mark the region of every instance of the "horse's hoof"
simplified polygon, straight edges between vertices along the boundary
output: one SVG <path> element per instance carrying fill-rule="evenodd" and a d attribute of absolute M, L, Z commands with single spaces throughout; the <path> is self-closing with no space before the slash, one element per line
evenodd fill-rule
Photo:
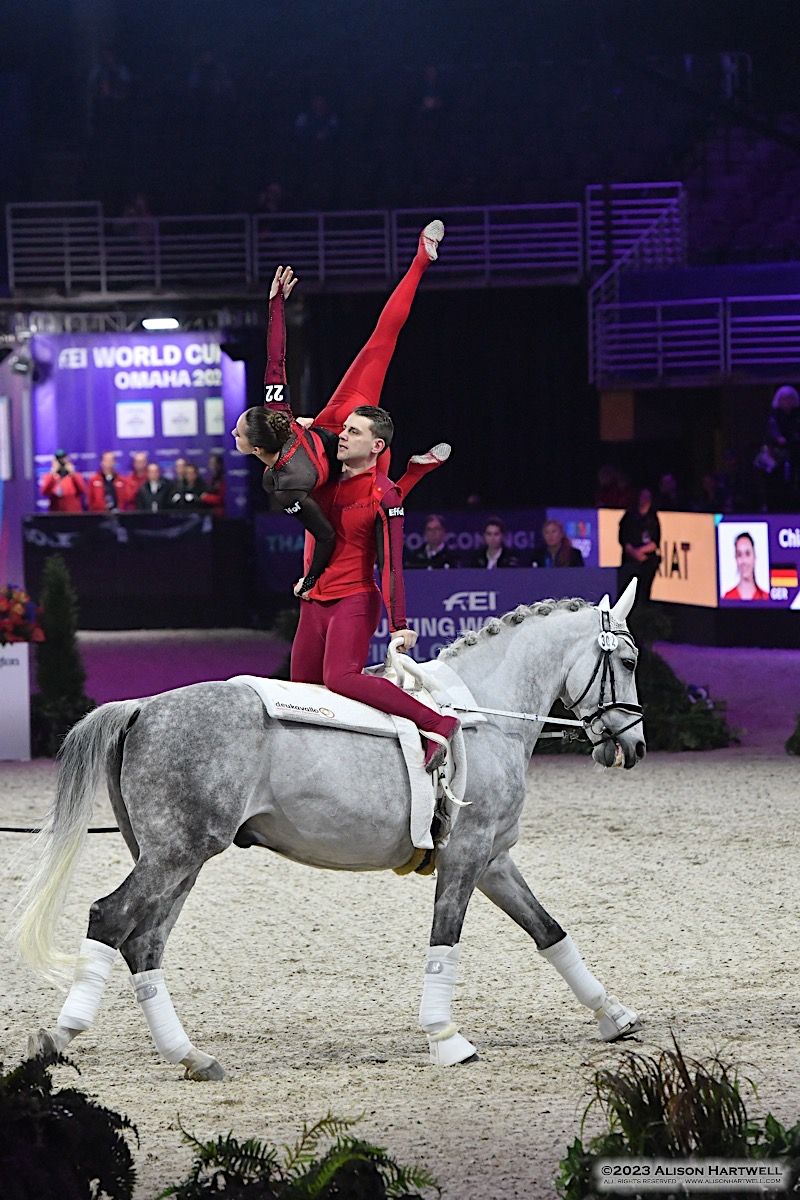
<path fill-rule="evenodd" d="M 602 1039 L 610 1043 L 626 1038 L 641 1030 L 643 1026 L 643 1021 L 635 1011 L 628 1008 L 622 1004 L 614 997 L 609 997 L 598 1014 L 599 1031 Z"/>
<path fill-rule="evenodd" d="M 44 1028 L 40 1028 L 36 1034 L 29 1035 L 27 1041 L 27 1059 L 43 1056 L 52 1056 L 60 1053 L 59 1048 L 52 1034 Z"/>
<path fill-rule="evenodd" d="M 429 1048 L 431 1060 L 435 1066 L 444 1067 L 475 1060 L 477 1056 L 476 1048 L 464 1038 L 461 1034 L 456 1032 L 447 1038 L 439 1040 L 429 1037 Z"/>
<path fill-rule="evenodd" d="M 180 1061 L 185 1067 L 185 1078 L 195 1081 L 218 1081 L 225 1078 L 225 1073 L 218 1061 L 211 1056 L 192 1047 L 187 1056 Z"/>

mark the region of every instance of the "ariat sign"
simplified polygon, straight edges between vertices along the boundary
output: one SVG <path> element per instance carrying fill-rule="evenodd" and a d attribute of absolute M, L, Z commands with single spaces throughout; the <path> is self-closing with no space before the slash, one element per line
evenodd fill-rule
<path fill-rule="evenodd" d="M 658 514 L 661 530 L 661 562 L 653 583 L 652 596 L 653 600 L 715 608 L 718 604 L 716 535 L 714 514 L 664 511 Z M 621 509 L 599 509 L 598 513 L 599 559 L 601 567 L 619 566 L 621 558 L 621 549 L 619 541 L 619 524 L 623 514 Z"/>
<path fill-rule="evenodd" d="M 471 612 L 488 613 L 497 611 L 497 591 L 491 591 L 477 590 L 475 591 L 461 591 L 453 593 L 442 601 L 443 607 L 448 613 L 457 610 L 464 612 Z"/>

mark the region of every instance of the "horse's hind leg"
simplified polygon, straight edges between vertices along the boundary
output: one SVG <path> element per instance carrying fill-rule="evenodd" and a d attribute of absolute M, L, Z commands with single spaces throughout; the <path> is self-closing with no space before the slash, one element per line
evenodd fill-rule
<path fill-rule="evenodd" d="M 608 995 L 605 988 L 587 968 L 572 939 L 538 902 L 508 852 L 503 852 L 489 864 L 477 882 L 478 888 L 533 938 L 541 955 L 549 961 L 567 983 L 579 1001 L 591 1010 L 598 1021 L 601 1037 L 608 1042 L 633 1034 L 643 1026 L 637 1013 L 623 1005 L 614 997 Z"/>
<path fill-rule="evenodd" d="M 172 897 L 163 900 L 133 931 L 121 946 L 120 951 L 129 968 L 135 996 L 141 1007 L 157 1049 L 168 1062 L 182 1064 L 186 1069 L 186 1077 L 196 1080 L 219 1080 L 224 1078 L 224 1070 L 215 1058 L 195 1048 L 186 1034 L 174 1008 L 161 967 L 164 949 L 170 932 L 197 877 L 197 871 L 183 881 Z"/>
<path fill-rule="evenodd" d="M 167 920 L 177 902 L 175 918 L 180 910 L 180 904 L 199 871 L 200 863 L 175 859 L 168 863 L 151 863 L 142 855 L 122 884 L 112 893 L 91 905 L 87 936 L 81 944 L 72 985 L 59 1015 L 55 1029 L 50 1031 L 42 1029 L 28 1040 L 28 1054 L 32 1055 L 62 1050 L 80 1033 L 90 1028 L 95 1019 L 119 949 L 137 928 L 148 928 Z"/>

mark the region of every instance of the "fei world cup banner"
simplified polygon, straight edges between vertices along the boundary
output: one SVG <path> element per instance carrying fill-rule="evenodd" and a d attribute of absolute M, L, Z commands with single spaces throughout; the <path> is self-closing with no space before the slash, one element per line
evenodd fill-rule
<path fill-rule="evenodd" d="M 245 404 L 245 366 L 223 355 L 219 332 L 151 334 L 125 333 L 36 335 L 31 344 L 36 370 L 33 397 L 34 441 L 38 508 L 47 510 L 48 502 L 41 498 L 40 484 L 57 449 L 64 449 L 85 478 L 97 471 L 102 452 L 115 451 L 118 474 L 128 475 L 132 453 L 144 450 L 171 477 L 175 458 L 183 457 L 197 465 L 201 475 L 206 476 L 209 454 L 225 454 L 228 514 L 241 516 L 246 508 L 247 475 L 229 432 Z"/>
<path fill-rule="evenodd" d="M 782 609 L 800 610 L 800 514 L 734 515 L 717 518 L 717 542 L 719 585 L 719 604 L 721 608 Z"/>

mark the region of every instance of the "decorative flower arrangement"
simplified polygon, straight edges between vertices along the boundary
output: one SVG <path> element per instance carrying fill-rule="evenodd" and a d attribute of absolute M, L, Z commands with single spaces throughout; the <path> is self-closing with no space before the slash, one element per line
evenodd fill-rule
<path fill-rule="evenodd" d="M 0 588 L 0 645 L 17 642 L 43 642 L 46 638 L 39 622 L 40 611 L 22 588 L 10 584 Z"/>

